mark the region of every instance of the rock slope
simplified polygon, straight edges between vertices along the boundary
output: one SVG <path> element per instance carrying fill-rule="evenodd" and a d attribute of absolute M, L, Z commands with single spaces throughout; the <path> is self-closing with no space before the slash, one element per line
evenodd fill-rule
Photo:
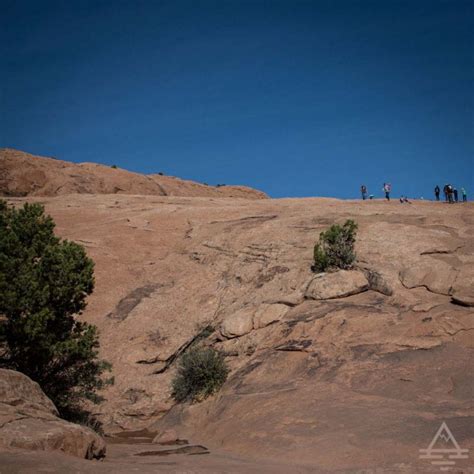
<path fill-rule="evenodd" d="M 26 201 L 43 203 L 58 225 L 57 234 L 82 244 L 96 263 L 96 288 L 83 317 L 100 328 L 102 356 L 113 362 L 116 384 L 105 393 L 107 400 L 100 413 L 109 432 L 147 428 L 157 433 L 172 430 L 209 448 L 265 462 L 287 463 L 317 472 L 352 472 L 376 467 L 391 472 L 420 472 L 431 467 L 418 457 L 420 449 L 427 447 L 442 421 L 446 422 L 462 447 L 474 449 L 473 379 L 474 331 L 474 208 L 471 203 L 449 206 L 442 203 L 416 202 L 411 205 L 378 201 L 363 202 L 320 199 L 244 200 L 154 196 L 84 195 L 10 199 L 17 206 Z M 232 373 L 220 393 L 200 404 L 176 407 L 170 397 L 170 384 L 178 357 L 197 340 L 223 351 Z M 321 275 L 310 273 L 313 246 L 320 232 L 333 223 L 341 223 L 350 218 L 358 221 L 357 265 L 354 270 Z"/>
<path fill-rule="evenodd" d="M 243 186 L 225 186 L 213 187 L 187 180 L 157 174 L 145 175 L 94 163 L 85 163 L 77 164 L 52 158 L 40 157 L 16 150 L 15 149 L 0 149 L 0 195 L 9 196 L 54 196 L 74 193 L 101 194 L 133 194 L 140 195 L 229 197 L 251 199 L 262 199 L 267 197 L 265 193 Z"/>

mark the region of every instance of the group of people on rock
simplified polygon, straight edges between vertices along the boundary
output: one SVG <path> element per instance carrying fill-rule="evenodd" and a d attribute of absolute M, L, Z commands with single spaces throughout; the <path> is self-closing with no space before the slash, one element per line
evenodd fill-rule
<path fill-rule="evenodd" d="M 459 193 L 456 187 L 455 187 L 450 184 L 446 184 L 443 189 L 444 196 L 446 202 L 451 203 L 460 202 Z M 361 185 L 360 191 L 363 200 L 369 199 L 373 199 L 375 197 L 371 194 L 368 194 L 368 190 L 366 185 Z M 384 192 L 386 201 L 390 201 L 391 184 L 389 183 L 383 183 L 382 191 Z M 467 202 L 467 193 L 464 187 L 460 187 L 460 193 L 462 197 L 462 202 Z M 434 190 L 436 201 L 440 201 L 440 195 L 441 189 L 437 184 Z M 400 196 L 400 203 L 409 203 L 407 196 Z"/>
<path fill-rule="evenodd" d="M 368 191 L 366 185 L 361 185 L 361 191 L 362 199 L 366 201 L 367 198 L 372 199 L 375 197 L 371 194 L 369 196 Z M 385 194 L 385 198 L 389 201 L 390 201 L 391 185 L 390 183 L 383 183 L 383 189 L 382 189 Z"/>
<path fill-rule="evenodd" d="M 444 197 L 446 202 L 451 203 L 459 202 L 459 194 L 458 189 L 450 184 L 446 184 L 443 188 Z M 467 193 L 464 187 L 461 187 L 460 192 L 461 192 L 462 200 L 463 202 L 467 202 Z M 440 188 L 437 184 L 434 190 L 436 201 L 440 201 Z"/>

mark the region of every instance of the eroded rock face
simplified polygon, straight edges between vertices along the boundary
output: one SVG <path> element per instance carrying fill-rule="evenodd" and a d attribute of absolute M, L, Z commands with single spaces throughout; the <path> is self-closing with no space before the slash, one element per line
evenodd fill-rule
<path fill-rule="evenodd" d="M 113 195 L 66 195 L 59 198 L 40 198 L 58 225 L 57 234 L 83 244 L 95 262 L 96 289 L 82 318 L 100 327 L 102 357 L 112 362 L 116 384 L 105 391 L 107 402 L 99 407 L 108 431 L 139 430 L 163 423 L 151 432 L 173 429 L 184 439 L 243 455 L 311 466 L 308 472 L 355 472 L 359 469 L 397 469 L 402 462 L 406 472 L 422 472 L 417 450 L 427 447 L 442 420 L 446 421 L 462 447 L 474 448 L 472 429 L 472 386 L 466 374 L 472 372 L 474 322 L 472 308 L 451 303 L 451 297 L 469 291 L 469 268 L 474 268 L 474 205 L 446 206 L 441 203 L 416 202 L 406 207 L 398 203 L 342 201 L 322 199 L 242 200 Z M 356 249 L 359 266 L 381 276 L 381 280 L 346 277 L 328 290 L 338 287 L 337 295 L 326 300 L 304 296 L 307 286 L 315 277 L 311 270 L 313 247 L 319 233 L 334 223 L 343 223 L 350 215 L 359 225 Z M 200 404 L 174 407 L 169 388 L 180 356 L 195 341 L 221 350 L 231 371 L 221 392 Z M 399 277 L 403 270 L 434 260 L 458 270 L 451 294 L 435 293 L 421 284 L 408 289 Z M 280 304 L 287 308 L 284 316 L 272 314 Z M 230 324 L 229 338 L 220 335 L 221 327 Z M 249 312 L 235 325 L 234 317 L 248 308 Z M 11 200 L 16 204 L 40 199 L 27 198 Z M 201 339 L 196 338 L 207 325 L 211 328 Z M 179 408 L 180 416 L 171 416 Z"/>
<path fill-rule="evenodd" d="M 458 272 L 458 270 L 449 264 L 435 259 L 429 259 L 429 261 L 423 261 L 404 269 L 400 274 L 400 278 L 404 286 L 410 289 L 423 286 L 434 293 L 445 295 L 452 295 L 452 288 Z"/>
<path fill-rule="evenodd" d="M 83 426 L 67 422 L 59 418 L 56 408 L 49 398 L 43 393 L 38 384 L 34 382 L 25 375 L 11 370 L 0 369 L 0 446 L 7 448 L 20 448 L 34 450 L 52 451 L 57 450 L 78 457 L 88 459 L 100 458 L 104 456 L 106 448 L 103 439 L 91 430 Z"/>
<path fill-rule="evenodd" d="M 367 279 L 363 272 L 352 270 L 340 270 L 333 273 L 322 273 L 316 276 L 310 283 L 306 291 L 305 296 L 310 299 L 321 300 L 346 297 L 352 295 L 368 290 L 369 284 Z"/>

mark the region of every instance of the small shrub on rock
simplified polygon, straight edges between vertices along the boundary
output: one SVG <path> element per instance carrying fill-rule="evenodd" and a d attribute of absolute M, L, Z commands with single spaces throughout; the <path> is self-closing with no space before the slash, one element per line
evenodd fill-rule
<path fill-rule="evenodd" d="M 201 401 L 218 391 L 227 379 L 228 371 L 223 355 L 214 349 L 210 348 L 195 347 L 186 352 L 181 358 L 176 375 L 172 382 L 172 396 L 177 402 L 192 401 Z"/>
<path fill-rule="evenodd" d="M 347 220 L 342 226 L 337 224 L 333 225 L 326 231 L 320 233 L 319 241 L 314 248 L 314 262 L 312 268 L 313 272 L 320 273 L 332 268 L 346 269 L 351 268 L 356 258 L 354 247 L 357 228 L 357 224 L 352 220 Z"/>

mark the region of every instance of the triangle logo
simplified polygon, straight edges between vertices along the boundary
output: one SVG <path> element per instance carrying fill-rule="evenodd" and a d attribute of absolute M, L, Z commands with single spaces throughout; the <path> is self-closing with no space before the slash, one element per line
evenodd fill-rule
<path fill-rule="evenodd" d="M 443 422 L 436 433 L 427 449 L 420 449 L 420 459 L 427 459 L 431 460 L 431 464 L 438 467 L 442 471 L 447 471 L 453 468 L 457 459 L 468 459 L 468 449 L 462 449 L 449 428 L 445 422 Z"/>

